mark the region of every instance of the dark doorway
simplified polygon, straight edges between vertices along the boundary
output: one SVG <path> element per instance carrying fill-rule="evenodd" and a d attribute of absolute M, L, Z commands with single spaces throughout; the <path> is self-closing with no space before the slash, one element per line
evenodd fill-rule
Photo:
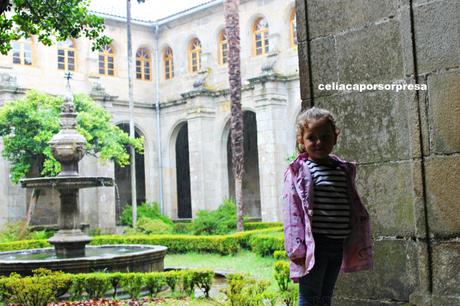
<path fill-rule="evenodd" d="M 115 186 L 116 198 L 116 217 L 117 223 L 119 223 L 121 214 L 123 210 L 126 206 L 131 205 L 131 172 L 130 165 L 123 167 L 121 167 L 115 164 L 115 180 L 116 188 Z M 136 187 L 137 203 L 138 205 L 146 201 L 145 184 L 144 154 L 136 153 L 135 157 L 136 169 Z M 129 124 L 124 123 L 117 126 L 127 133 L 129 133 Z M 136 138 L 141 137 L 136 129 L 135 134 Z M 127 151 L 130 151 L 129 147 L 126 147 Z"/>
<path fill-rule="evenodd" d="M 245 111 L 243 119 L 244 121 L 244 165 L 245 174 L 243 178 L 243 198 L 244 214 L 251 217 L 257 218 L 261 218 L 260 190 L 258 156 L 257 131 L 256 114 L 251 111 Z M 229 193 L 232 198 L 235 199 L 235 185 L 232 164 L 231 136 L 229 132 L 227 143 L 227 158 L 229 187 Z"/>
<path fill-rule="evenodd" d="M 189 149 L 188 142 L 188 127 L 186 122 L 180 128 L 176 141 L 176 147 L 175 145 L 176 153 L 176 173 L 177 189 L 178 211 L 178 218 L 192 218 L 191 202 L 190 181 Z"/>

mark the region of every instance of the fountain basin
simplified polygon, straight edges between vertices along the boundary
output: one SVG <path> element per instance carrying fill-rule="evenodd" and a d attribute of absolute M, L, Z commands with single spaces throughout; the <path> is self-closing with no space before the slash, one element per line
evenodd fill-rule
<path fill-rule="evenodd" d="M 46 248 L 4 252 L 0 252 L 0 275 L 9 275 L 12 271 L 24 275 L 31 275 L 33 270 L 39 268 L 44 268 L 56 271 L 62 271 L 70 273 L 86 273 L 98 271 L 121 272 L 142 272 L 163 271 L 164 265 L 164 258 L 168 249 L 164 246 L 150 245 L 103 245 L 99 246 L 86 246 L 86 256 L 82 257 L 66 258 L 57 258 L 54 248 Z"/>
<path fill-rule="evenodd" d="M 71 189 L 80 189 L 93 187 L 108 186 L 113 186 L 113 179 L 108 177 L 91 177 L 69 176 L 58 176 L 56 177 L 43 177 L 24 179 L 20 180 L 21 186 L 28 188 L 55 188 L 60 190 Z"/>

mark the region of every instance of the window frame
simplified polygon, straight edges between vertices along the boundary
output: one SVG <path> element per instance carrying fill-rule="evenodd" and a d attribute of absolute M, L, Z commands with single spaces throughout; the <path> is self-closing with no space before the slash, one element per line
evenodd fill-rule
<path fill-rule="evenodd" d="M 73 39 L 67 39 L 66 41 L 58 42 L 56 46 L 57 46 L 57 69 L 59 70 L 76 72 L 77 70 L 77 54 L 76 41 Z M 61 49 L 64 53 L 63 55 L 64 63 L 64 67 L 63 69 L 59 68 L 59 63 L 60 65 L 59 59 L 60 57 L 59 52 Z M 69 52 L 73 52 L 73 70 L 69 70 Z M 61 44 L 65 44 L 68 40 L 72 45 L 72 47 L 70 47 L 59 45 L 61 42 Z"/>
<path fill-rule="evenodd" d="M 269 53 L 269 25 L 267 19 L 264 17 L 260 17 L 255 20 L 255 21 L 253 25 L 253 56 L 263 56 Z M 257 42 L 260 41 L 257 38 L 258 35 L 260 35 L 260 39 L 261 45 L 258 49 Z M 265 21 L 266 27 L 260 28 L 257 27 L 262 24 L 263 21 Z M 257 49 L 261 50 L 259 54 Z"/>
<path fill-rule="evenodd" d="M 173 52 L 172 48 L 168 46 L 163 49 L 162 57 L 163 69 L 163 80 L 170 80 L 174 78 L 174 59 Z M 167 66 L 167 61 L 169 64 L 169 66 Z M 167 76 L 169 72 L 169 77 L 167 77 Z M 169 55 L 168 51 L 170 51 Z M 166 68 L 169 67 L 169 69 Z"/>
<path fill-rule="evenodd" d="M 219 39 L 218 44 L 219 55 L 218 57 L 219 61 L 219 65 L 221 65 L 222 66 L 227 64 L 228 62 L 228 42 L 225 30 L 224 28 L 222 31 L 220 31 L 218 38 Z"/>
<path fill-rule="evenodd" d="M 136 71 L 135 69 L 136 76 L 136 80 L 151 81 L 153 80 L 152 75 L 152 56 L 150 51 L 146 48 L 139 48 L 136 52 L 136 59 L 135 57 L 136 65 Z M 149 70 L 148 78 L 147 80 L 145 70 L 146 66 L 147 62 L 149 66 Z M 138 74 L 138 60 L 141 63 L 139 64 L 141 74 L 140 72 L 141 77 L 139 79 Z M 142 56 L 138 56 L 139 52 L 143 52 Z"/>
<path fill-rule="evenodd" d="M 115 49 L 112 44 L 110 44 L 102 47 L 102 48 L 98 53 L 98 74 L 102 76 L 116 77 L 116 72 L 115 57 L 116 53 Z M 113 74 L 109 74 L 109 67 L 108 69 L 109 60 L 108 62 L 109 57 L 112 57 L 113 69 L 112 67 Z M 101 56 L 103 57 L 104 69 L 104 73 L 101 73 L 100 67 L 101 69 L 100 62 Z M 110 48 L 111 52 L 108 51 L 108 48 Z"/>
<path fill-rule="evenodd" d="M 35 66 L 35 46 L 34 41 L 32 37 L 27 37 L 29 38 L 23 38 L 19 40 L 15 41 L 12 42 L 12 64 L 15 65 L 19 65 L 27 67 L 31 67 Z M 26 58 L 25 53 L 26 55 L 26 45 L 30 46 L 30 59 L 31 63 L 30 64 L 26 64 L 25 60 Z M 18 51 L 19 53 L 19 63 L 15 63 L 15 52 Z"/>
<path fill-rule="evenodd" d="M 202 48 L 201 41 L 197 38 L 193 38 L 189 44 L 189 50 L 188 54 L 189 60 L 189 73 L 194 74 L 198 73 L 201 69 L 202 67 L 201 58 L 202 52 Z M 196 64 L 194 67 L 193 60 L 193 56 L 196 55 Z M 193 48 L 198 45 L 196 44 L 197 42 L 199 46 L 198 48 Z"/>
<path fill-rule="evenodd" d="M 289 21 L 290 27 L 290 47 L 293 48 L 297 48 L 298 44 L 297 37 L 297 32 L 296 15 L 296 11 L 295 7 L 291 10 L 290 19 L 290 23 Z"/>

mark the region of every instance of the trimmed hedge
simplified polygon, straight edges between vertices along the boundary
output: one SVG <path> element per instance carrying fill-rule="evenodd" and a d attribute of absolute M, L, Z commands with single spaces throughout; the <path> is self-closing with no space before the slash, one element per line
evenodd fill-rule
<path fill-rule="evenodd" d="M 230 236 L 237 240 L 239 244 L 242 248 L 248 249 L 252 249 L 251 246 L 251 240 L 252 238 L 262 234 L 275 233 L 282 233 L 283 231 L 283 227 L 273 227 L 275 228 L 271 228 L 256 230 L 249 230 L 232 234 L 228 236 Z"/>
<path fill-rule="evenodd" d="M 203 236 L 185 235 L 138 235 L 130 236 L 110 235 L 94 237 L 91 243 L 92 245 L 115 244 L 135 244 L 162 245 L 168 247 L 168 252 L 173 253 L 198 252 L 217 253 L 223 255 L 236 254 L 240 248 L 251 249 L 264 256 L 271 256 L 274 250 L 284 249 L 282 227 L 257 230 L 247 231 L 226 235 Z M 262 241 L 266 235 L 269 235 L 269 243 Z M 263 239 L 256 239 L 261 235 Z"/>
<path fill-rule="evenodd" d="M 2 252 L 18 250 L 27 249 L 31 249 L 42 248 L 51 247 L 51 243 L 50 245 L 47 240 L 21 240 L 23 241 L 8 242 L 4 243 L 0 243 L 0 251 Z"/>
<path fill-rule="evenodd" d="M 44 269 L 38 269 L 33 276 L 22 277 L 14 273 L 9 277 L 0 277 L 0 301 L 7 303 L 26 305 L 43 306 L 57 300 L 59 296 L 69 293 L 71 299 L 78 300 L 86 297 L 91 299 L 100 298 L 111 293 L 114 298 L 121 288 L 135 299 L 140 296 L 140 292 L 144 289 L 148 290 L 151 296 L 155 296 L 160 291 L 169 287 L 173 293 L 179 286 L 182 292 L 189 294 L 193 293 L 196 287 L 202 290 L 207 297 L 214 278 L 214 271 L 200 269 L 164 272 L 136 273 L 102 273 L 70 274 L 59 272 L 54 272 Z"/>
<path fill-rule="evenodd" d="M 287 254 L 285 250 L 278 250 L 273 253 L 273 255 L 274 259 L 279 260 L 288 260 Z"/>
<path fill-rule="evenodd" d="M 244 229 L 247 230 L 254 230 L 271 228 L 275 227 L 277 227 L 275 228 L 284 226 L 282 222 L 245 222 L 244 225 Z"/>
<path fill-rule="evenodd" d="M 284 248 L 283 243 L 283 227 L 272 227 L 267 229 L 251 230 L 225 235 L 205 236 L 183 235 L 166 234 L 158 235 L 105 235 L 93 237 L 90 245 L 119 244 L 133 244 L 162 245 L 168 247 L 168 253 L 174 253 L 196 252 L 217 253 L 224 255 L 236 254 L 240 248 L 250 249 L 263 256 L 271 256 L 275 250 L 281 250 Z M 42 248 L 52 246 L 45 240 L 25 240 L 21 241 L 8 243 L 0 243 L 0 251 L 8 251 L 26 249 Z"/>
<path fill-rule="evenodd" d="M 109 236 L 100 236 L 96 237 L 91 241 L 91 245 L 118 244 L 135 244 L 158 245 L 166 246 L 168 249 L 168 253 L 182 253 L 194 251 L 195 252 L 199 252 L 218 253 L 224 255 L 235 254 L 239 251 L 238 241 L 226 235 L 220 236 L 203 236 L 181 235 L 141 235 L 129 236 L 111 235 Z"/>
<path fill-rule="evenodd" d="M 282 250 L 284 249 L 284 237 L 283 233 L 274 233 L 268 234 L 261 234 L 255 235 L 251 237 L 249 242 L 251 250 L 257 254 L 263 256 L 272 256 L 275 251 Z"/>

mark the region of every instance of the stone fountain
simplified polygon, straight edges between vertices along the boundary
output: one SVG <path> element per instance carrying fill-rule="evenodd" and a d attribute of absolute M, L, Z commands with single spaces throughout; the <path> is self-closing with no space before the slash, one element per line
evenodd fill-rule
<path fill-rule="evenodd" d="M 53 188 L 59 191 L 60 197 L 60 208 L 59 231 L 47 241 L 54 246 L 54 250 L 50 248 L 27 250 L 11 252 L 0 252 L 0 274 L 7 275 L 12 272 L 23 274 L 31 274 L 32 269 L 45 268 L 75 273 L 104 270 L 128 272 L 137 271 L 145 272 L 163 270 L 163 262 L 167 248 L 163 246 L 129 245 L 86 246 L 92 239 L 80 230 L 78 195 L 80 189 L 94 187 L 113 186 L 113 179 L 108 177 L 79 177 L 78 164 L 86 152 L 86 139 L 76 131 L 76 113 L 70 86 L 71 73 L 66 73 L 67 83 L 67 89 L 61 109 L 60 125 L 61 129 L 49 142 L 54 157 L 60 162 L 62 170 L 56 177 L 45 177 L 20 180 L 23 188 Z"/>

